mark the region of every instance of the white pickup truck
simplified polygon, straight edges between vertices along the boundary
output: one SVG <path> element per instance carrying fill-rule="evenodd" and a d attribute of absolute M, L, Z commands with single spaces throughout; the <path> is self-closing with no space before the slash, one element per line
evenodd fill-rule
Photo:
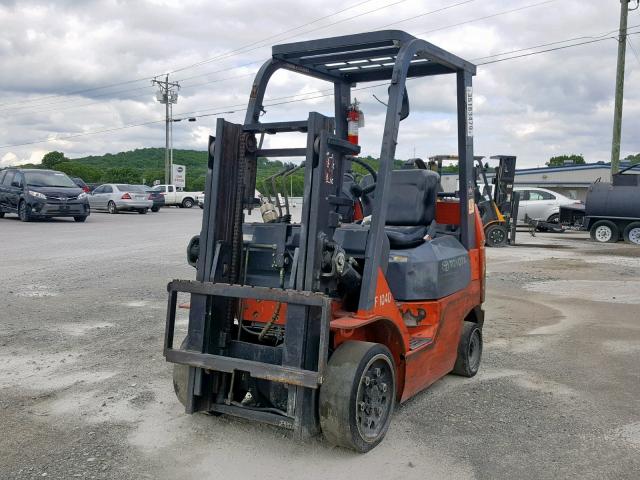
<path fill-rule="evenodd" d="M 203 192 L 192 192 L 178 191 L 174 185 L 157 185 L 151 190 L 161 193 L 165 200 L 165 206 L 177 206 L 181 208 L 191 208 L 196 202 L 196 196 Z"/>

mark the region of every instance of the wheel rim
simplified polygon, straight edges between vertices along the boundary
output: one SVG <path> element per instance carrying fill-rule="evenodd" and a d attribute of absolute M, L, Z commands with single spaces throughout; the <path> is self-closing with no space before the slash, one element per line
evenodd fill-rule
<path fill-rule="evenodd" d="M 469 343 L 468 352 L 469 366 L 470 370 L 475 372 L 478 368 L 480 363 L 481 353 L 482 349 L 480 335 L 478 329 L 475 329 L 471 336 Z"/>
<path fill-rule="evenodd" d="M 628 238 L 631 243 L 640 245 L 640 227 L 635 227 L 630 230 L 628 234 Z"/>
<path fill-rule="evenodd" d="M 19 217 L 21 220 L 25 220 L 27 217 L 27 207 L 25 202 L 24 201 L 20 203 L 19 208 Z"/>
<path fill-rule="evenodd" d="M 499 244 L 505 241 L 505 233 L 499 228 L 494 228 L 489 232 L 489 236 L 491 243 L 495 244 Z"/>
<path fill-rule="evenodd" d="M 597 227 L 595 232 L 595 236 L 598 241 L 603 242 L 608 242 L 612 237 L 612 233 L 611 228 L 605 225 L 600 225 L 602 226 Z"/>
<path fill-rule="evenodd" d="M 374 442 L 384 431 L 393 405 L 394 385 L 394 375 L 391 364 L 385 355 L 380 354 L 373 357 L 364 369 L 360 381 L 356 398 L 356 422 L 361 438 L 368 442 Z"/>
<path fill-rule="evenodd" d="M 109 213 L 114 213 L 115 211 L 115 206 L 111 201 L 108 206 L 108 209 Z"/>

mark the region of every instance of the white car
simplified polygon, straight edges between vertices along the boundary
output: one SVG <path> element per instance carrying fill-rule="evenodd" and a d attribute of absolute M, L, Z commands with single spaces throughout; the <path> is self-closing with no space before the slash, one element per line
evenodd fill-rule
<path fill-rule="evenodd" d="M 202 209 L 204 208 L 204 204 L 205 196 L 204 192 L 197 194 L 195 200 L 197 205 Z"/>
<path fill-rule="evenodd" d="M 557 222 L 559 218 L 559 210 L 561 206 L 573 205 L 583 203 L 577 200 L 572 199 L 556 192 L 544 188 L 532 187 L 515 187 L 514 190 L 520 193 L 520 198 L 518 216 L 518 223 L 525 223 L 525 215 L 532 219 L 550 222 Z"/>

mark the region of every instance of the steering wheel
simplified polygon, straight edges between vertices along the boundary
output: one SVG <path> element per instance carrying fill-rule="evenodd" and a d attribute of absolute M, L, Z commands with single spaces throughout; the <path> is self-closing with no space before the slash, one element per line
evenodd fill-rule
<path fill-rule="evenodd" d="M 373 179 L 373 183 L 366 186 L 362 187 L 358 184 L 354 183 L 351 187 L 351 192 L 354 197 L 358 198 L 362 198 L 363 195 L 367 195 L 375 190 L 377 182 L 377 173 L 370 165 L 363 161 L 357 158 L 351 158 L 352 162 L 356 163 L 364 168 L 370 174 Z"/>

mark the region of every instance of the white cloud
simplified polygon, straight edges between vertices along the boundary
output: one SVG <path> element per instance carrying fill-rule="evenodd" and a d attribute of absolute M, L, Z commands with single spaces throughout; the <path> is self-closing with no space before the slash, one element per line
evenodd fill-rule
<path fill-rule="evenodd" d="M 407 18 L 412 19 L 388 28 L 404 29 L 414 34 L 433 31 L 420 36 L 468 60 L 570 38 L 617 29 L 617 2 L 560 1 L 451 28 L 444 27 L 531 3 L 481 0 L 422 17 L 421 13 L 454 3 L 449 0 L 425 1 L 411 0 L 324 29 L 330 23 L 384 6 L 387 1 L 374 0 L 343 13 L 281 35 L 276 34 L 357 3 L 338 0 L 307 0 L 304 10 L 295 0 L 273 0 L 255 16 L 255 2 L 248 0 L 210 2 L 162 0 L 113 1 L 109 0 L 59 0 L 55 1 L 17 0 L 0 4 L 3 29 L 0 40 L 0 146 L 51 138 L 50 143 L 0 148 L 0 165 L 38 160 L 47 150 L 60 149 L 72 157 L 164 145 L 164 127 L 161 123 L 64 140 L 65 135 L 163 119 L 163 107 L 153 99 L 155 89 L 145 77 L 215 57 L 220 59 L 175 73 L 174 80 L 184 79 L 175 113 L 234 111 L 223 116 L 231 121 L 242 123 L 252 81 L 251 75 L 270 54 L 270 44 L 364 31 Z M 607 41 L 480 67 L 474 82 L 475 104 L 475 147 L 478 154 L 512 153 L 519 156 L 522 167 L 543 164 L 552 154 L 583 153 L 588 161 L 607 160 L 610 144 L 616 52 L 616 41 Z M 453 76 L 410 81 L 412 115 L 401 125 L 397 158 L 456 152 L 455 83 Z M 640 142 L 632 123 L 640 110 L 640 93 L 631 87 L 640 79 L 640 62 L 628 51 L 623 132 L 623 154 L 640 152 Z M 380 134 L 384 119 L 382 106 L 372 96 L 373 92 L 385 102 L 386 88 L 354 92 L 366 114 L 367 126 L 360 134 L 364 154 L 379 154 Z M 206 149 L 207 136 L 214 133 L 216 119 L 212 116 L 174 124 L 174 145 L 178 148 Z M 267 90 L 267 99 L 317 92 L 332 85 L 288 72 L 278 72 Z M 305 119 L 311 109 L 332 116 L 331 97 L 269 107 L 265 120 Z M 102 89 L 93 88 L 136 78 L 142 80 Z M 269 138 L 267 145 L 284 146 L 284 138 Z M 225 53 L 244 45 L 251 45 L 236 54 Z M 637 13 L 631 13 L 630 25 L 638 23 Z M 640 49 L 638 35 L 629 38 Z"/>

